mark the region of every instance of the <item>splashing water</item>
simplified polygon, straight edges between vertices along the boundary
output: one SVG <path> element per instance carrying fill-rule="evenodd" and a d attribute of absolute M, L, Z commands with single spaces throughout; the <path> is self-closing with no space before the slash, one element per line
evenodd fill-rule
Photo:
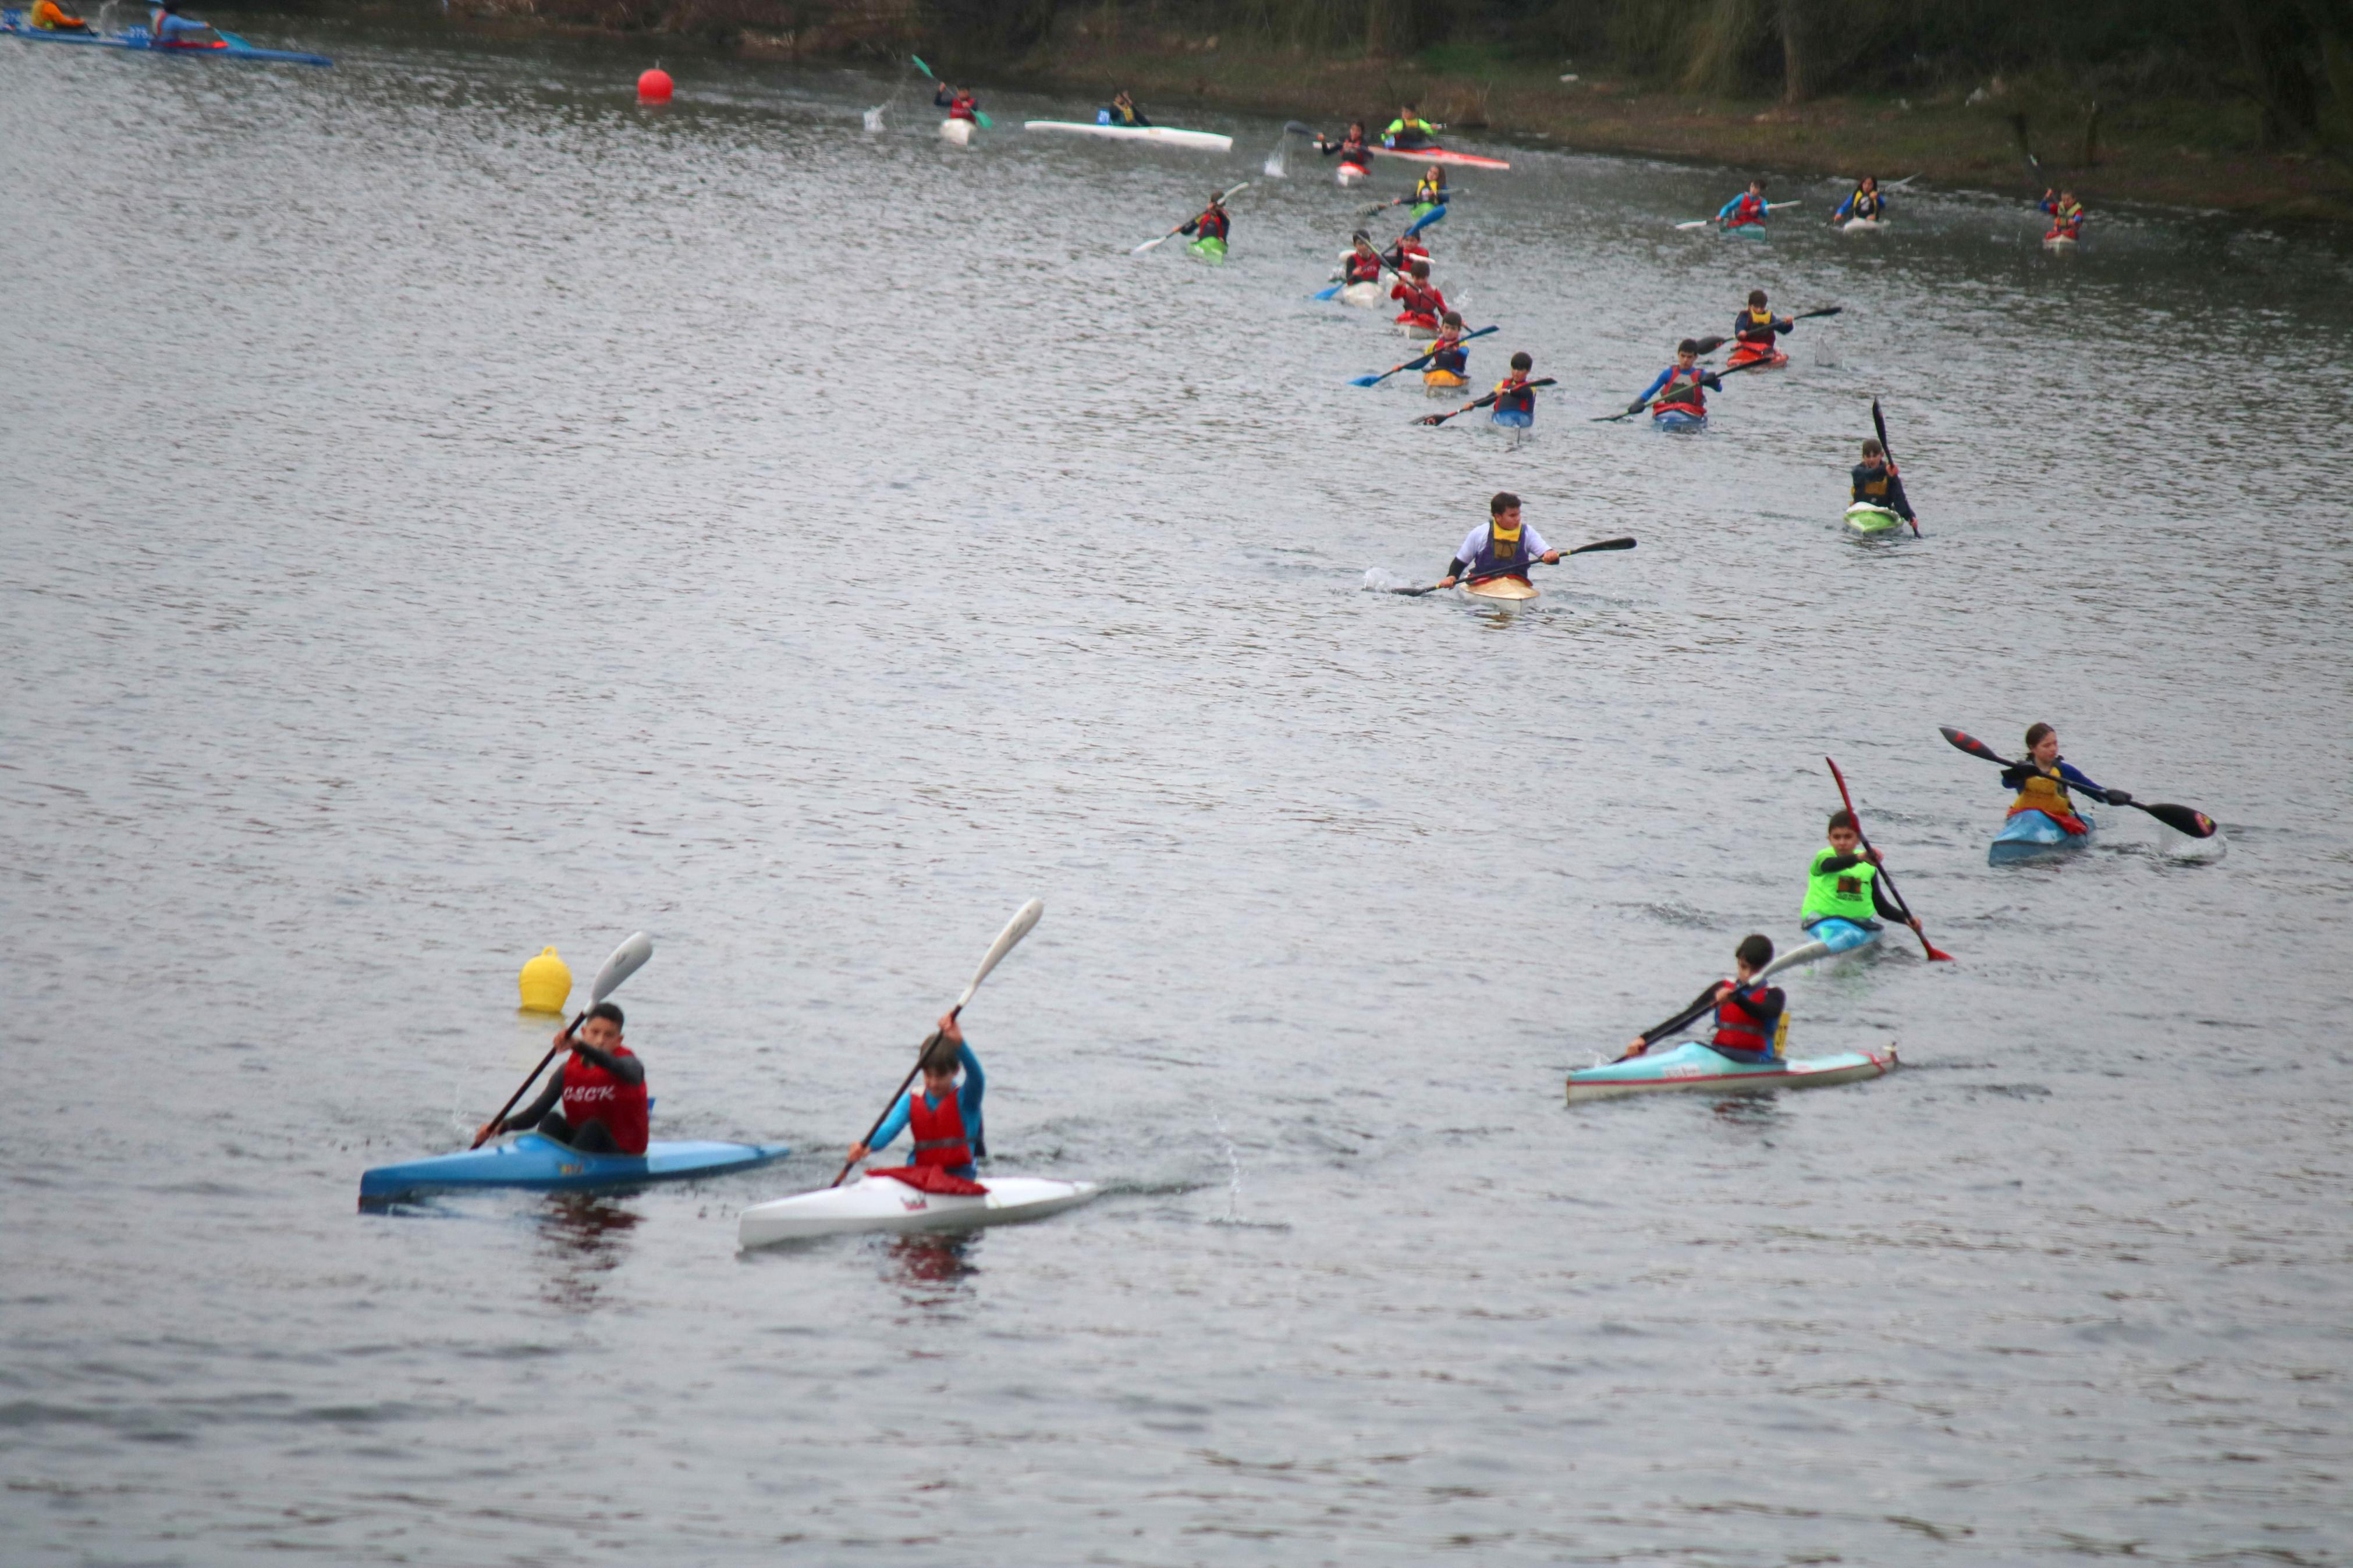
<path fill-rule="evenodd" d="M 1238 1151 L 1219 1114 L 1213 1112 L 1213 1121 L 1225 1146 L 1229 1166 L 1229 1213 L 1225 1219 L 1227 1223 L 1240 1223 L 1239 1203 L 1242 1184 L 1242 1173 Z"/>
<path fill-rule="evenodd" d="M 863 110 L 863 118 L 864 129 L 870 132 L 880 132 L 884 127 L 884 106 L 876 106 Z"/>
<path fill-rule="evenodd" d="M 1383 568 L 1375 567 L 1366 569 L 1361 586 L 1363 592 L 1387 592 L 1398 585 L 1395 578 Z"/>
<path fill-rule="evenodd" d="M 1287 133 L 1280 137 L 1262 165 L 1262 173 L 1265 176 L 1276 178 L 1287 177 L 1286 162 L 1288 140 Z"/>

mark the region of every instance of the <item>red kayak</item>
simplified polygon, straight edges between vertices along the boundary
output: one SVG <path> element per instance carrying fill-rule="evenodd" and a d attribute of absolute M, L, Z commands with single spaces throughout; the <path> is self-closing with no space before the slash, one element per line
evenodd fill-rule
<path fill-rule="evenodd" d="M 1768 368 L 1785 367 L 1788 362 L 1788 355 L 1780 350 L 1764 351 L 1753 351 L 1744 345 L 1735 349 L 1727 358 L 1726 369 L 1734 369 L 1761 363 Z"/>
<path fill-rule="evenodd" d="M 1369 150 L 1377 155 L 1417 161 L 1428 163 L 1486 169 L 1508 169 L 1511 165 L 1507 161 L 1432 146 L 1402 149 L 1376 145 Z"/>

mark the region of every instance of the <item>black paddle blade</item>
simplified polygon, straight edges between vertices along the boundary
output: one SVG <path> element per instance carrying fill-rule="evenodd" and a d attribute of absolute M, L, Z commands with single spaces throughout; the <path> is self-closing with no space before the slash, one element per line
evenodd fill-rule
<path fill-rule="evenodd" d="M 1572 554 L 1597 552 L 1630 550 L 1637 547 L 1637 540 L 1630 535 L 1578 546 L 1567 553 Z"/>
<path fill-rule="evenodd" d="M 2218 830 L 2218 825 L 2203 813 L 2183 805 L 2161 803 L 2143 805 L 2143 809 L 2170 827 L 2191 837 L 2202 839 L 2212 837 Z"/>
<path fill-rule="evenodd" d="M 1875 432 L 1880 442 L 1883 454 L 1892 462 L 1892 451 L 1889 447 L 1886 426 L 1881 408 L 1880 401 L 1874 396 L 1872 405 L 1873 417 Z"/>
<path fill-rule="evenodd" d="M 2008 766 L 2007 761 L 1983 743 L 1958 729 L 1948 726 L 1940 726 L 1940 732 L 1955 747 L 1980 759 Z"/>
<path fill-rule="evenodd" d="M 1695 340 L 1697 346 L 1697 353 L 1703 355 L 1714 353 L 1728 340 L 1721 336 L 1710 336 Z"/>
<path fill-rule="evenodd" d="M 1417 426 L 1434 426 L 1440 425 L 1463 410 L 1457 410 L 1452 412 L 1423 416 L 1411 422 Z"/>

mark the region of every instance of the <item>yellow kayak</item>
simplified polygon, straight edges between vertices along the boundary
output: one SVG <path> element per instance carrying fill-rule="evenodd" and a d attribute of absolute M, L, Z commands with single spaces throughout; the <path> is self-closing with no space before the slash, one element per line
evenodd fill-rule
<path fill-rule="evenodd" d="M 1460 390 L 1467 385 L 1467 378 L 1456 373 L 1432 368 L 1423 371 L 1423 384 L 1426 390 L 1432 396 Z"/>
<path fill-rule="evenodd" d="M 1539 590 L 1522 577 L 1502 576 L 1462 584 L 1463 592 L 1472 597 L 1490 600 L 1514 602 L 1532 600 L 1539 596 Z"/>

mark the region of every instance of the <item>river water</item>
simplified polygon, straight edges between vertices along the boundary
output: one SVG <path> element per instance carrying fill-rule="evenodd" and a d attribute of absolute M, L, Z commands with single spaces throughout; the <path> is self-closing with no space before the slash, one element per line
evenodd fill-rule
<path fill-rule="evenodd" d="M 913 93 L 869 136 L 887 79 L 673 58 L 681 101 L 635 108 L 636 50 L 254 19 L 255 39 L 336 54 L 335 72 L 218 68 L 0 42 L 0 262 L 16 300 L 0 353 L 7 1097 L 0 1102 L 0 1558 L 15 1563 L 1853 1563 L 2349 1562 L 2348 960 L 2353 947 L 2347 407 L 2353 258 L 2328 237 L 2099 205 L 2081 255 L 2047 257 L 2021 203 L 1930 192 L 1870 240 L 1829 234 L 1823 184 L 1759 247 L 1672 229 L 1733 194 L 1735 173 L 1525 151 L 1509 174 L 1470 174 L 1432 248 L 1468 314 L 1560 382 L 1517 447 L 1470 416 L 1430 431 L 1415 378 L 1345 386 L 1407 356 L 1378 317 L 1306 300 L 1365 205 L 1267 121 L 1165 112 L 1238 137 L 1226 159 L 1020 133 L 1080 104 L 991 95 L 997 132 L 950 150 Z M 512 1011 L 516 966 L 551 942 L 586 976 L 634 928 L 659 952 L 623 994 L 661 1136 L 788 1140 L 786 1165 L 694 1188 L 588 1201 L 498 1196 L 357 1215 L 363 1167 L 459 1146 L 543 1049 L 550 1025 Z M 1949 965 L 1905 949 L 1790 979 L 1795 1054 L 1898 1043 L 1905 1068 L 1879 1082 L 1746 1101 L 1674 1097 L 1565 1109 L 1561 1079 L 1680 1005 L 1754 929 L 1792 942 L 1804 868 L 1836 799 L 1830 754 Z M 739 1208 L 826 1181 L 1001 923 L 1033 894 L 1049 912 L 966 1015 L 988 1072 L 993 1169 L 1105 1182 L 1091 1208 L 957 1243 L 851 1240 L 738 1256 Z M 2041 718 L 2092 776 L 2220 819 L 2202 852 L 2123 809 L 2072 863 L 1989 870 L 2004 795 L 1939 723 L 2011 747 Z M 1791 369 L 1729 381 L 1704 438 L 1606 423 L 1686 332 L 1721 331 L 1749 287 L 1846 313 L 1797 329 Z M 1542 574 L 1546 597 L 1516 612 L 1364 589 L 1430 579 L 1501 488 L 1553 542 L 1640 538 Z M 1878 395 L 1926 537 L 1852 542 L 1839 512 Z M 1226 268 L 1132 247 L 1246 177 Z"/>

